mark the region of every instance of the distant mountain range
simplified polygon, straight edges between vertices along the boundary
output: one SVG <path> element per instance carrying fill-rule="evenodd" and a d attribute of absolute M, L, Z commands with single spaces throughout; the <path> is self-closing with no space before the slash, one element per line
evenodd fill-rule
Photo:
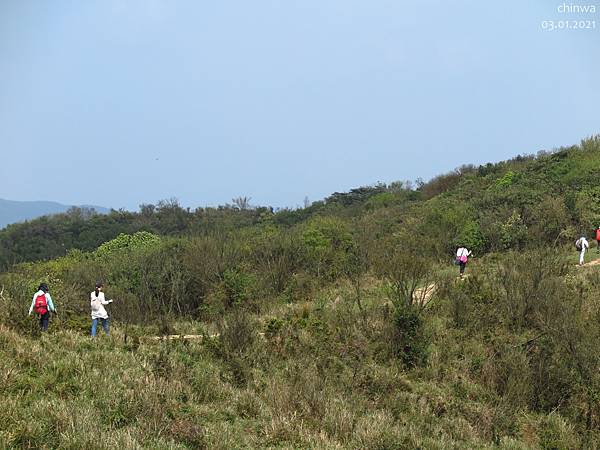
<path fill-rule="evenodd" d="M 16 201 L 0 199 L 0 228 L 3 228 L 9 224 L 30 220 L 41 216 L 61 213 L 65 212 L 74 205 L 64 205 L 56 202 L 46 201 Z M 104 214 L 110 212 L 110 209 L 98 206 L 82 205 L 78 205 L 78 207 L 95 209 L 99 213 Z"/>

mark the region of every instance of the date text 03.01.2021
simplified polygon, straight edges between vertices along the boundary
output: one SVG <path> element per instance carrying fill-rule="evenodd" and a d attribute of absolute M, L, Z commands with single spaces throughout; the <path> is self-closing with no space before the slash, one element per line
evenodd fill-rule
<path fill-rule="evenodd" d="M 541 28 L 546 31 L 567 30 L 592 30 L 596 29 L 596 20 L 545 20 L 541 22 Z"/>

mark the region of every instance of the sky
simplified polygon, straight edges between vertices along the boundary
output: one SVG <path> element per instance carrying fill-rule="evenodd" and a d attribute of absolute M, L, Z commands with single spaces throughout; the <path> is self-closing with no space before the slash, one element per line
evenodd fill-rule
<path fill-rule="evenodd" d="M 292 207 L 356 187 L 399 180 L 427 179 L 465 164 L 479 164 L 573 144 L 600 131 L 600 1 L 509 0 L 486 2 L 479 0 L 225 0 L 0 0 L 0 198 L 15 200 L 50 200 L 68 204 L 90 204 L 135 210 L 141 204 L 176 198 L 182 206 L 195 207 L 230 203 L 233 197 L 250 196 L 252 204 Z M 597 12 L 575 13 L 572 6 L 594 6 Z M 563 28 L 549 32 L 551 22 Z M 590 28 L 570 29 L 576 23 Z"/>

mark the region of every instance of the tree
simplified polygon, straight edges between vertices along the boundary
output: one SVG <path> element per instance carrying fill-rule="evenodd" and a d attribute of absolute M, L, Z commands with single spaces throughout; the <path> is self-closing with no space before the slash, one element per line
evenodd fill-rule
<path fill-rule="evenodd" d="M 251 207 L 250 203 L 251 197 L 245 197 L 247 196 L 241 197 L 242 196 L 232 199 L 232 201 L 235 207 L 240 210 L 247 210 L 251 209 Z"/>

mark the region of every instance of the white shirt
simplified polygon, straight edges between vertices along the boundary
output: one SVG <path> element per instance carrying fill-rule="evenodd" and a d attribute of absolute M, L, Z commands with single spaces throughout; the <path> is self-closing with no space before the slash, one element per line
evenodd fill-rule
<path fill-rule="evenodd" d="M 586 238 L 581 238 L 580 241 L 580 245 L 581 243 L 582 250 L 589 249 L 589 243 Z"/>
<path fill-rule="evenodd" d="M 108 317 L 107 311 L 105 310 L 104 306 L 112 302 L 112 300 L 105 300 L 104 292 L 99 292 L 99 296 L 98 294 L 97 298 L 94 290 L 90 295 L 91 315 L 92 319 L 107 319 Z"/>
<path fill-rule="evenodd" d="M 470 256 L 471 252 L 469 252 L 467 248 L 463 247 L 460 247 L 457 251 L 456 255 L 457 257 L 466 256 L 466 257 Z"/>

